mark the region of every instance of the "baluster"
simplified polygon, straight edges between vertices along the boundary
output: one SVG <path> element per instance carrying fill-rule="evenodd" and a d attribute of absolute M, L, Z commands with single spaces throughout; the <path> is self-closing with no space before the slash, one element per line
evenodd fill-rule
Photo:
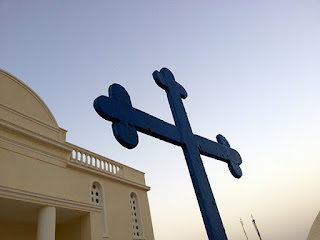
<path fill-rule="evenodd" d="M 107 161 L 105 164 L 105 171 L 108 172 L 109 170 L 109 163 Z"/>
<path fill-rule="evenodd" d="M 92 157 L 91 160 L 90 166 L 93 166 L 93 164 L 95 161 L 95 157 Z"/>
<path fill-rule="evenodd" d="M 97 160 L 97 166 L 95 167 L 100 168 L 100 160 L 101 159 Z"/>
<path fill-rule="evenodd" d="M 85 163 L 86 163 L 86 154 L 84 153 L 82 153 L 82 164 Z"/>
<path fill-rule="evenodd" d="M 101 160 L 101 169 L 104 170 L 105 165 L 105 161 L 103 160 Z"/>

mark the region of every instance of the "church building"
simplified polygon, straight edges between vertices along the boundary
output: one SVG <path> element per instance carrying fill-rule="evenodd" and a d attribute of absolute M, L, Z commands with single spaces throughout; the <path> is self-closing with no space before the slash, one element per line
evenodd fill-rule
<path fill-rule="evenodd" d="M 66 142 L 66 130 L 60 128 L 48 107 L 36 93 L 20 80 L 5 71 L 0 70 L 0 240 L 128 240 L 141 239 L 150 240 L 154 239 L 147 193 L 150 189 L 145 182 L 144 173 L 70 143 Z"/>

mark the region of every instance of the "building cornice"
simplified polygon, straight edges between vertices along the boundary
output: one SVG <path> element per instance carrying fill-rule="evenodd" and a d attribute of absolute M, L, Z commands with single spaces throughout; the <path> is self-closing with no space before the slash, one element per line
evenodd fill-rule
<path fill-rule="evenodd" d="M 10 112 L 25 119 L 34 123 L 42 126 L 51 130 L 56 131 L 54 132 L 59 132 L 59 127 L 53 126 L 52 126 L 41 121 L 37 119 L 25 114 L 18 111 L 2 103 L 0 103 L 0 108 L 2 108 L 9 112 Z M 65 131 L 67 130 L 62 129 Z"/>
<path fill-rule="evenodd" d="M 66 208 L 76 210 L 87 212 L 101 212 L 102 210 L 102 206 L 70 200 L 51 196 L 22 190 L 9 187 L 5 186 L 0 186 L 0 197 L 29 202 L 50 206 Z"/>
<path fill-rule="evenodd" d="M 65 144 L 52 139 L 39 134 L 22 127 L 19 126 L 9 122 L 2 119 L 0 119 L 0 126 L 24 135 L 33 139 L 36 140 L 40 141 L 52 146 L 62 149 L 62 150 L 71 152 L 72 150 L 70 147 Z"/>

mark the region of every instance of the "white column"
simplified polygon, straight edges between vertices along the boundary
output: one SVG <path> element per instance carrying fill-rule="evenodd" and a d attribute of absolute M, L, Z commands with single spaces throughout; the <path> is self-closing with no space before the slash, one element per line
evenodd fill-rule
<path fill-rule="evenodd" d="M 37 232 L 37 240 L 55 240 L 55 236 L 56 218 L 56 207 L 47 206 L 40 209 L 38 217 Z"/>

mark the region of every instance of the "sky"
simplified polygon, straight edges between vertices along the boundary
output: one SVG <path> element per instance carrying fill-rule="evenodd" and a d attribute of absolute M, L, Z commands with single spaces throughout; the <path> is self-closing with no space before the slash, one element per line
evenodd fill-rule
<path fill-rule="evenodd" d="M 250 220 L 253 215 L 264 240 L 297 240 L 306 239 L 312 223 L 320 209 L 320 157 L 318 151 L 320 147 L 320 0 L 294 0 L 158 1 L 69 0 L 65 1 L 33 0 L 0 0 L 0 67 L 22 80 L 42 98 L 51 110 L 61 128 L 68 130 L 67 141 L 144 172 L 147 184 L 152 190 L 148 193 L 155 239 L 168 239 L 203 240 L 207 237 L 188 171 L 181 148 L 139 133 L 139 144 L 135 149 L 129 150 L 121 146 L 113 136 L 111 124 L 98 116 L 92 105 L 95 98 L 107 94 L 108 87 L 114 83 L 121 84 L 129 92 L 133 106 L 172 124 L 174 123 L 165 92 L 154 83 L 152 76 L 153 71 L 166 67 L 172 71 L 176 80 L 188 91 L 188 97 L 183 101 L 193 132 L 198 135 L 214 140 L 217 134 L 222 134 L 241 155 L 243 176 L 239 179 L 233 178 L 225 163 L 206 157 L 202 158 L 224 225 L 229 240 L 246 239 L 239 221 L 241 216 L 249 239 L 259 239 Z"/>

